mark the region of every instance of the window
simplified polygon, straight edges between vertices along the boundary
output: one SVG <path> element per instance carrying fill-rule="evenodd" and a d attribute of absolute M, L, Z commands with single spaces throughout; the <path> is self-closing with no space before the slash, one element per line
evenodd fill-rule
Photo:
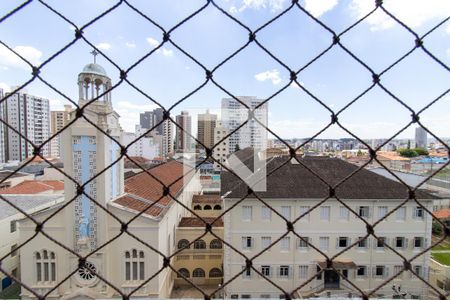
<path fill-rule="evenodd" d="M 241 297 L 243 299 L 251 299 L 251 295 L 247 294 L 242 294 Z"/>
<path fill-rule="evenodd" d="M 340 206 L 340 212 L 339 219 L 342 220 L 348 220 L 349 218 L 349 210 L 344 206 Z"/>
<path fill-rule="evenodd" d="M 270 220 L 271 218 L 271 211 L 268 207 L 264 206 L 262 206 L 261 209 L 261 219 L 264 220 Z"/>
<path fill-rule="evenodd" d="M 177 248 L 178 246 L 178 249 L 190 248 L 189 243 L 189 241 L 185 239 L 181 239 L 178 243 Z"/>
<path fill-rule="evenodd" d="M 242 237 L 242 247 L 243 249 L 247 249 L 247 250 L 252 248 L 253 246 L 253 241 L 252 237 L 246 236 L 248 237 Z"/>
<path fill-rule="evenodd" d="M 367 248 L 368 246 L 368 240 L 367 238 L 363 239 L 361 239 L 365 237 L 359 237 L 358 240 L 359 240 L 358 245 L 357 247 L 360 248 Z"/>
<path fill-rule="evenodd" d="M 423 237 L 414 237 L 414 248 L 423 248 L 424 244 L 423 246 L 424 243 L 423 242 Z"/>
<path fill-rule="evenodd" d="M 398 248 L 404 248 L 406 244 L 405 239 L 404 237 L 396 237 L 395 240 L 395 247 Z"/>
<path fill-rule="evenodd" d="M 424 219 L 424 211 L 422 207 L 418 206 L 414 208 L 413 213 L 413 218 L 418 219 Z"/>
<path fill-rule="evenodd" d="M 418 276 L 422 276 L 422 266 L 418 265 L 417 265 L 415 266 L 414 267 L 414 271 Z"/>
<path fill-rule="evenodd" d="M 16 220 L 14 220 L 10 222 L 10 232 L 12 233 L 16 231 L 17 227 L 17 225 Z"/>
<path fill-rule="evenodd" d="M 261 294 L 260 297 L 262 299 L 270 299 L 271 298 L 270 294 Z"/>
<path fill-rule="evenodd" d="M 340 248 L 344 248 L 348 246 L 349 242 L 348 243 L 348 238 L 346 237 L 339 237 L 337 241 L 337 247 Z"/>
<path fill-rule="evenodd" d="M 216 210 L 221 210 L 222 209 L 221 205 L 215 205 L 213 209 Z"/>
<path fill-rule="evenodd" d="M 194 249 L 206 249 L 206 243 L 204 241 L 200 239 L 201 240 L 196 240 L 194 243 Z"/>
<path fill-rule="evenodd" d="M 190 274 L 188 270 L 184 268 L 182 268 L 178 270 L 177 278 L 183 278 L 181 277 L 189 278 L 190 276 Z"/>
<path fill-rule="evenodd" d="M 305 250 L 310 246 L 308 245 L 309 241 L 309 237 L 302 237 L 303 239 L 298 238 L 298 248 L 303 249 L 301 250 Z"/>
<path fill-rule="evenodd" d="M 144 280 L 145 278 L 144 252 L 142 251 L 138 251 L 134 248 L 133 250 L 125 252 L 125 280 L 127 281 L 131 281 Z"/>
<path fill-rule="evenodd" d="M 243 278 L 251 278 L 251 268 L 247 268 L 244 266 L 242 267 L 244 271 L 242 274 Z"/>
<path fill-rule="evenodd" d="M 43 250 L 40 252 L 36 252 L 35 255 L 36 276 L 36 280 L 38 283 L 47 282 L 56 282 L 56 262 L 55 253 L 51 251 Z"/>
<path fill-rule="evenodd" d="M 11 257 L 15 257 L 17 254 L 17 250 L 16 250 L 18 245 L 16 244 L 14 244 L 12 245 L 10 251 L 11 249 Z"/>
<path fill-rule="evenodd" d="M 310 216 L 310 214 L 309 213 L 305 215 L 304 214 L 308 212 L 310 208 L 309 206 L 300 206 L 300 212 L 299 210 L 300 216 L 304 215 L 299 221 L 309 222 Z"/>
<path fill-rule="evenodd" d="M 261 266 L 261 272 L 264 276 L 269 277 L 271 276 L 271 270 L 270 266 L 266 265 L 262 265 L 264 266 Z"/>
<path fill-rule="evenodd" d="M 386 216 L 388 212 L 388 207 L 386 206 L 379 206 L 378 209 L 378 218 L 380 219 Z"/>
<path fill-rule="evenodd" d="M 395 265 L 394 268 L 394 275 L 396 275 L 400 273 L 401 271 L 402 273 L 403 267 L 402 265 Z"/>
<path fill-rule="evenodd" d="M 376 248 L 383 249 L 384 249 L 385 245 L 384 247 L 384 243 L 386 243 L 386 238 L 384 237 L 378 237 L 377 241 L 376 242 Z"/>
<path fill-rule="evenodd" d="M 385 266 L 379 265 L 378 264 L 375 268 L 375 274 L 373 274 L 377 277 L 383 277 L 385 274 Z"/>
<path fill-rule="evenodd" d="M 289 251 L 290 249 L 290 237 L 283 237 L 280 242 L 280 247 L 282 251 Z"/>
<path fill-rule="evenodd" d="M 205 273 L 203 269 L 199 268 L 198 268 L 194 269 L 194 270 L 192 274 L 192 277 L 197 278 L 203 278 L 205 277 Z"/>
<path fill-rule="evenodd" d="M 212 207 L 209 205 L 205 205 L 203 209 L 204 210 L 212 210 Z"/>
<path fill-rule="evenodd" d="M 369 216 L 370 209 L 369 206 L 360 206 L 358 212 L 359 216 L 363 218 L 368 218 Z"/>
<path fill-rule="evenodd" d="M 290 221 L 291 219 L 291 207 L 289 206 L 282 206 L 281 209 L 281 214 L 286 220 Z"/>
<path fill-rule="evenodd" d="M 308 265 L 300 265 L 299 268 L 299 278 L 303 278 L 304 279 L 308 277 Z"/>
<path fill-rule="evenodd" d="M 202 209 L 200 205 L 195 205 L 194 208 L 194 210 L 201 210 Z"/>
<path fill-rule="evenodd" d="M 327 251 L 329 248 L 329 237 L 320 237 L 319 240 L 319 246 L 320 250 L 325 251 Z"/>
<path fill-rule="evenodd" d="M 262 249 L 266 249 L 271 243 L 271 237 L 261 237 L 261 245 Z"/>
<path fill-rule="evenodd" d="M 213 239 L 210 243 L 210 249 L 222 249 L 222 242 L 218 239 Z"/>
<path fill-rule="evenodd" d="M 401 207 L 396 210 L 396 220 L 403 221 L 406 219 L 406 207 Z"/>
<path fill-rule="evenodd" d="M 212 278 L 218 278 L 222 277 L 222 271 L 220 269 L 216 268 L 212 268 L 209 273 L 209 277 Z"/>
<path fill-rule="evenodd" d="M 329 221 L 330 219 L 330 206 L 321 206 L 320 209 L 320 219 L 323 220 Z"/>
<path fill-rule="evenodd" d="M 289 266 L 285 266 L 283 265 L 279 267 L 279 276 L 283 278 L 289 277 Z"/>
<path fill-rule="evenodd" d="M 367 276 L 367 267 L 365 266 L 357 266 L 357 277 L 363 277 Z"/>
<path fill-rule="evenodd" d="M 252 207 L 250 206 L 242 206 L 242 220 L 247 221 L 251 221 L 252 219 Z"/>

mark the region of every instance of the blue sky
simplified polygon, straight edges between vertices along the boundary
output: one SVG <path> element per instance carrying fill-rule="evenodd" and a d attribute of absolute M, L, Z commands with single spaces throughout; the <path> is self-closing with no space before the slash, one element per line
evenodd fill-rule
<path fill-rule="evenodd" d="M 125 69 L 161 43 L 162 32 L 128 7 L 123 5 L 85 30 L 83 35 L 120 66 Z M 0 40 L 16 50 L 35 64 L 41 63 L 74 38 L 73 27 L 35 1 L 0 25 Z M 206 81 L 204 71 L 175 47 L 167 43 L 128 74 L 128 78 L 167 108 Z M 248 41 L 248 32 L 211 6 L 171 33 L 171 39 L 210 70 Z M 298 79 L 301 84 L 336 112 L 371 85 L 371 74 L 340 48 L 334 46 L 329 52 L 299 75 Z M 257 34 L 258 41 L 291 68 L 297 70 L 330 45 L 332 36 L 300 10 L 295 8 Z M 214 73 L 214 79 L 234 95 L 252 95 L 265 99 L 289 83 L 289 72 L 253 43 Z M 380 11 L 341 37 L 342 43 L 365 62 L 376 72 L 381 72 L 414 46 L 414 37 L 385 14 Z M 398 97 L 415 109 L 419 109 L 450 88 L 450 73 L 418 49 L 381 78 L 381 82 Z M 340 115 L 340 121 L 361 138 L 378 138 L 389 137 L 410 121 L 410 113 L 380 88 L 376 87 Z M 269 102 L 269 127 L 283 138 L 311 136 L 329 122 L 329 113 L 298 87 L 291 86 Z M 77 102 L 77 76 L 84 66 L 92 61 L 90 46 L 81 40 L 42 69 L 42 76 Z M 385 7 L 419 34 L 423 34 L 450 15 L 450 1 L 444 0 L 385 0 Z M 372 9 L 375 0 L 306 0 L 299 3 L 338 34 Z M 217 4 L 253 30 L 265 23 L 291 4 L 289 0 L 219 0 Z M 155 1 L 129 1 L 167 30 L 203 5 L 207 1 Z M 153 104 L 124 83 L 113 92 L 113 105 L 121 116 L 122 126 L 129 131 L 138 123 L 139 112 L 154 108 Z M 80 27 L 117 2 L 110 0 L 51 1 L 45 1 Z M 30 69 L 0 44 L 0 87 L 7 88 L 21 84 L 30 78 Z M 450 137 L 450 96 L 447 95 L 422 115 L 421 121 L 440 137 Z M 219 108 L 221 99 L 228 96 L 210 82 L 202 89 L 173 110 L 175 115 L 184 109 L 198 110 Z M 424 39 L 424 46 L 444 63 L 450 66 L 450 20 Z M 36 80 L 27 87 L 29 93 L 50 98 L 53 109 L 61 108 L 67 101 Z M 119 71 L 103 57 L 97 57 L 98 62 L 106 69 L 114 83 L 118 81 Z M 322 134 L 320 138 L 336 138 L 349 136 L 343 131 L 334 126 Z M 23 1 L 1 0 L 0 15 L 4 15 Z M 414 127 L 403 132 L 400 137 L 414 137 Z"/>

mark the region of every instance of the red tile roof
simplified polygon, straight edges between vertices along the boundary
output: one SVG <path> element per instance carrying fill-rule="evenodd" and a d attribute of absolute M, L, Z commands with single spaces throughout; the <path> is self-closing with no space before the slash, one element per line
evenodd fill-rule
<path fill-rule="evenodd" d="M 192 203 L 203 203 L 214 204 L 218 204 L 222 203 L 222 199 L 221 199 L 220 195 L 193 195 Z"/>
<path fill-rule="evenodd" d="M 1 190 L 0 189 L 0 194 L 37 194 L 52 191 L 60 191 L 64 190 L 64 182 L 57 180 L 47 180 L 43 181 L 33 180 L 25 180 L 15 186 Z"/>
<path fill-rule="evenodd" d="M 164 196 L 164 185 L 167 186 L 171 185 L 169 189 L 171 195 L 175 196 L 180 192 L 183 187 L 183 179 L 177 180 L 184 175 L 184 165 L 176 161 L 169 161 L 169 162 L 158 165 L 148 170 L 151 175 L 147 174 L 147 172 L 141 172 L 125 180 L 125 191 L 127 194 L 113 201 L 113 202 L 122 206 L 139 212 L 153 203 L 158 200 L 151 208 L 146 210 L 145 214 L 156 217 L 160 215 L 173 201 L 170 196 Z M 192 172 L 185 176 L 185 180 L 189 180 L 193 174 Z"/>
<path fill-rule="evenodd" d="M 434 212 L 433 214 L 436 218 L 441 219 L 450 219 L 450 208 L 446 208 L 448 209 L 442 209 Z"/>
<path fill-rule="evenodd" d="M 180 220 L 179 227 L 205 227 L 205 223 L 200 219 L 196 217 L 184 217 Z M 216 218 L 208 217 L 204 217 L 202 218 L 206 223 L 211 224 L 211 222 L 213 227 L 223 227 L 223 219 L 221 218 L 214 222 Z"/>

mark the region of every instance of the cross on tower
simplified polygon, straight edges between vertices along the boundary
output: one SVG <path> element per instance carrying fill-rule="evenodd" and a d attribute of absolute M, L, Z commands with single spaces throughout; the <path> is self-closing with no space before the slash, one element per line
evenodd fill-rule
<path fill-rule="evenodd" d="M 94 57 L 94 65 L 96 62 L 96 56 L 100 53 L 94 49 L 94 50 L 89 53 L 92 54 Z"/>

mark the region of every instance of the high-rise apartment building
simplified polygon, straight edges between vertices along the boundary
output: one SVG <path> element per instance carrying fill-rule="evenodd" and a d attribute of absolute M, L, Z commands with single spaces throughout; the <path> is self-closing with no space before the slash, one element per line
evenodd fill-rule
<path fill-rule="evenodd" d="M 161 108 L 157 108 L 152 111 L 147 111 L 143 113 L 140 114 L 140 124 L 141 128 L 145 129 L 149 129 L 154 127 L 155 126 L 163 120 L 164 110 Z M 164 125 L 163 123 L 159 124 L 152 133 L 157 134 L 163 135 L 164 129 Z"/>
<path fill-rule="evenodd" d="M 50 114 L 51 119 L 50 120 L 50 132 L 52 136 L 59 131 L 68 124 L 70 117 L 70 112 L 72 109 L 71 105 L 64 105 L 64 110 L 55 111 L 51 111 Z M 53 138 L 50 143 L 50 157 L 61 157 L 61 150 L 60 152 L 61 144 L 61 134 L 59 134 Z"/>
<path fill-rule="evenodd" d="M 0 163 L 2 163 L 6 162 L 6 144 L 7 138 L 6 133 L 6 125 L 1 122 L 0 123 Z M 2 120 L 6 120 L 6 114 L 5 105 L 2 103 L 0 103 L 0 119 Z M 1 101 L 4 97 L 4 90 L 0 88 L 0 99 Z"/>
<path fill-rule="evenodd" d="M 217 118 L 217 114 L 211 114 L 208 110 L 203 114 L 198 114 L 197 138 L 205 147 L 211 148 L 214 144 L 214 129 L 216 126 Z M 198 149 L 204 150 L 203 145 L 197 144 Z"/>
<path fill-rule="evenodd" d="M 2 157 L 4 161 L 16 160 L 21 161 L 33 155 L 33 147 L 24 137 L 38 146 L 42 144 L 49 138 L 50 128 L 50 121 L 49 100 L 28 94 L 24 89 L 14 94 L 4 101 L 0 103 L 0 111 L 2 114 L 2 120 L 13 128 L 14 130 L 3 124 L 0 132 L 2 133 L 1 138 L 0 147 L 3 151 Z M 41 155 L 45 156 L 49 156 L 50 144 L 46 144 L 41 150 Z M 11 93 L 5 93 L 6 97 Z"/>
<path fill-rule="evenodd" d="M 253 96 L 239 96 L 238 99 L 243 103 L 253 110 L 253 118 L 249 121 L 237 131 L 230 136 L 229 141 L 229 149 L 231 153 L 238 149 L 242 149 L 249 147 L 262 150 L 267 148 L 267 130 L 263 127 L 267 125 L 268 115 L 268 107 L 267 103 L 261 105 L 262 101 L 264 101 Z M 248 119 L 249 113 L 249 109 L 233 98 L 224 98 L 222 101 L 222 110 L 221 112 L 223 125 L 231 132 L 237 128 Z M 259 124 L 256 120 L 257 120 L 264 125 Z"/>
<path fill-rule="evenodd" d="M 415 130 L 415 144 L 416 148 L 421 148 L 426 149 L 427 147 L 427 132 L 421 127 L 417 127 Z"/>
<path fill-rule="evenodd" d="M 224 127 L 221 121 L 217 121 L 216 126 L 214 130 L 214 144 L 218 144 L 214 147 L 213 152 L 213 156 L 217 161 L 214 162 L 214 164 L 215 168 L 220 169 L 225 162 L 230 152 L 229 149 L 229 139 L 225 138 L 228 134 L 228 129 Z"/>
<path fill-rule="evenodd" d="M 177 151 L 185 151 L 187 152 L 192 150 L 192 140 L 191 136 L 192 132 L 192 121 L 191 117 L 187 111 L 182 111 L 181 114 L 176 116 L 176 123 L 181 127 L 180 129 L 177 125 L 176 130 L 175 147 Z"/>
<path fill-rule="evenodd" d="M 162 147 L 161 152 L 162 156 L 166 158 L 171 154 L 172 154 L 174 150 L 173 135 L 173 126 L 172 122 L 168 119 L 162 123 L 163 127 L 162 142 Z"/>

